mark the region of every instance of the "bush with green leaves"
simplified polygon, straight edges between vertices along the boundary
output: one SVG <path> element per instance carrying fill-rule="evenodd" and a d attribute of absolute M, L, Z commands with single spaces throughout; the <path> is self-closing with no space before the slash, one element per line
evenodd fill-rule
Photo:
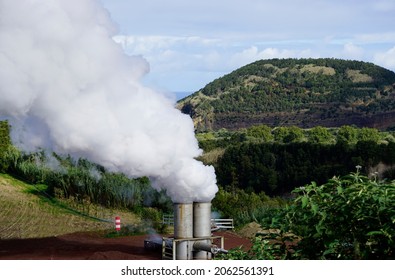
<path fill-rule="evenodd" d="M 375 177 L 370 178 L 359 173 L 359 165 L 356 172 L 340 178 L 335 177 L 319 187 L 315 182 L 295 190 L 298 195 L 294 202 L 287 210 L 287 221 L 286 226 L 296 234 L 302 237 L 302 241 L 299 243 L 298 250 L 302 258 L 313 259 L 395 259 L 395 182 L 378 181 Z"/>
<path fill-rule="evenodd" d="M 270 234 L 256 236 L 252 241 L 252 246 L 247 250 L 242 247 L 234 248 L 228 251 L 226 255 L 221 254 L 215 257 L 216 259 L 229 260 L 275 260 L 298 259 L 299 255 L 294 251 L 299 241 L 299 238 L 291 233 L 284 233 L 279 230 L 270 230 Z"/>
<path fill-rule="evenodd" d="M 278 217 L 280 209 L 286 205 L 287 201 L 278 197 L 271 198 L 262 192 L 258 194 L 240 189 L 237 188 L 225 190 L 224 188 L 220 187 L 215 197 L 212 202 L 213 209 L 220 214 L 221 217 L 226 218 L 233 218 L 236 225 L 241 226 L 253 221 L 260 222 L 264 221 L 265 223 L 270 225 L 274 224 L 278 225 L 278 221 L 275 219 Z"/>

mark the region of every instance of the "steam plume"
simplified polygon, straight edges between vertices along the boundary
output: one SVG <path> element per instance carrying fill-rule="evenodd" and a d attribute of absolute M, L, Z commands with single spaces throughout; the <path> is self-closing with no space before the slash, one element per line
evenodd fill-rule
<path fill-rule="evenodd" d="M 156 188 L 165 188 L 174 202 L 208 201 L 213 198 L 217 190 L 214 168 L 195 160 L 201 153 L 196 141 L 192 120 L 178 111 L 169 98 L 142 85 L 140 80 L 149 70 L 149 66 L 143 58 L 126 56 L 120 47 L 111 38 L 117 31 L 107 12 L 94 0 L 71 1 L 67 0 L 46 1 L 38 0 L 22 0 L 16 1 L 0 0 L 0 116 L 8 118 L 13 126 L 13 142 L 26 151 L 33 151 L 39 147 L 88 159 L 104 166 L 112 171 L 123 172 L 131 177 L 146 176 L 151 178 Z"/>

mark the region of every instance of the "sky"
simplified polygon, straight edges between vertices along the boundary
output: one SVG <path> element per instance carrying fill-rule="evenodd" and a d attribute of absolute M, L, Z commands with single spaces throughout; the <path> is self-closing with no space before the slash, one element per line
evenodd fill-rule
<path fill-rule="evenodd" d="M 141 56 L 149 63 L 150 71 L 144 78 L 144 83 L 155 89 L 172 92 L 194 92 L 202 88 L 209 82 L 256 60 L 274 58 L 321 58 L 330 57 L 371 62 L 391 70 L 395 71 L 395 0 L 202 0 L 196 1 L 174 0 L 148 0 L 144 1 L 122 0 L 100 0 L 118 27 L 117 34 L 113 38 L 124 50 L 128 55 Z"/>

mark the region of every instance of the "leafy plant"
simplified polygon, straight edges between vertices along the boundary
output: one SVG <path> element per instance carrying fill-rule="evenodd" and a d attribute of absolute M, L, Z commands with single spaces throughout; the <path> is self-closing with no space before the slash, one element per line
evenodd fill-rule
<path fill-rule="evenodd" d="M 264 231 L 266 233 L 255 237 L 253 241 L 250 249 L 245 250 L 241 247 L 236 248 L 229 250 L 228 255 L 220 255 L 216 258 L 230 260 L 234 259 L 241 260 L 277 260 L 294 259 L 298 258 L 298 254 L 295 252 L 294 247 L 296 247 L 300 239 L 300 238 L 295 235 L 291 233 L 283 233 L 277 229 L 272 229 Z"/>
<path fill-rule="evenodd" d="M 252 221 L 260 222 L 264 220 L 268 224 L 278 224 L 277 218 L 280 211 L 279 209 L 288 202 L 280 198 L 271 198 L 262 192 L 258 194 L 251 192 L 249 193 L 240 189 L 226 190 L 220 187 L 218 192 L 212 202 L 213 204 L 213 209 L 219 213 L 221 217 L 228 218 L 233 218 L 235 223 L 240 226 L 248 223 Z"/>
<path fill-rule="evenodd" d="M 319 187 L 315 182 L 295 190 L 298 195 L 293 205 L 288 208 L 287 221 L 290 230 L 302 237 L 298 250 L 303 257 L 310 259 L 393 259 L 395 255 L 395 182 L 381 182 L 374 178 L 370 179 L 359 172 L 360 166 L 356 172 L 340 178 L 335 177 Z"/>

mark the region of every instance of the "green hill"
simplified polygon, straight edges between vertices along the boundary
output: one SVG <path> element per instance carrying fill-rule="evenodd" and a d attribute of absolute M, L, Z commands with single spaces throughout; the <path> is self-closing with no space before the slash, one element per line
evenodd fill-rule
<path fill-rule="evenodd" d="M 265 124 L 271 126 L 285 126 L 294 125 L 305 128 L 317 126 L 334 127 L 345 125 L 355 125 L 359 127 L 373 127 L 381 129 L 387 129 L 395 126 L 395 73 L 371 63 L 336 59 L 273 59 L 258 61 L 240 68 L 227 75 L 213 81 L 197 92 L 179 101 L 177 107 L 183 112 L 190 115 L 193 119 L 197 131 L 217 130 L 221 128 L 236 129 L 259 124 Z"/>

